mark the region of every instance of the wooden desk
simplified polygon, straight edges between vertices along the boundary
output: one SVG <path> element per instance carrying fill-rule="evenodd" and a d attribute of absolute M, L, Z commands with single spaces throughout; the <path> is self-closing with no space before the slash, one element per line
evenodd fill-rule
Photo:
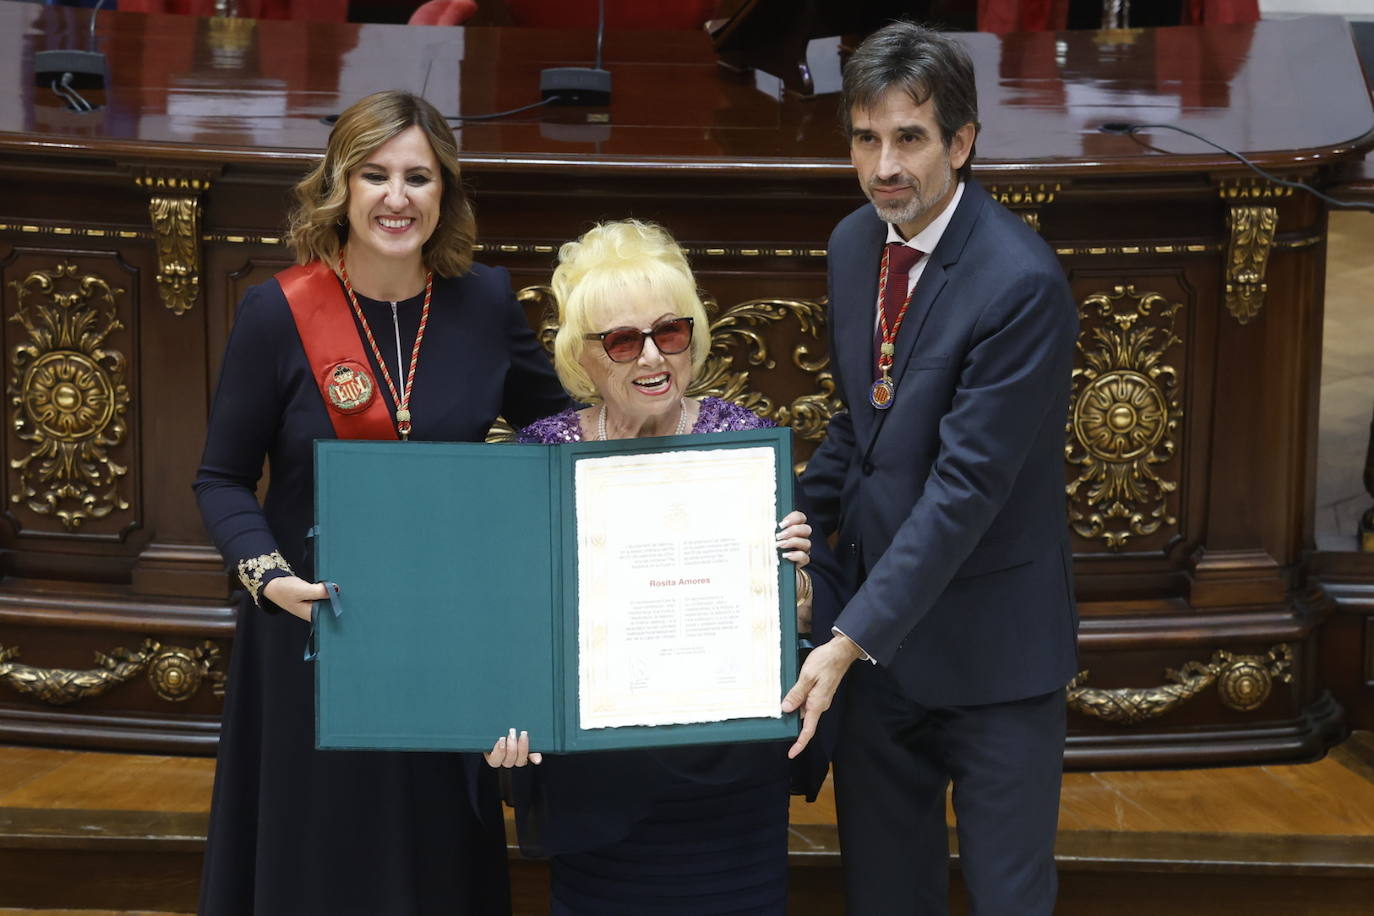
<path fill-rule="evenodd" d="M 1245 153 L 1285 177 L 1323 186 L 1374 141 L 1374 113 L 1343 22 L 1314 18 L 1242 26 L 965 37 L 978 65 L 983 125 L 975 174 L 1058 251 L 1080 305 L 1084 332 L 1066 435 L 1067 521 L 1074 531 L 1085 675 L 1071 695 L 1070 765 L 1108 768 L 1313 757 L 1342 729 L 1342 708 L 1324 688 L 1337 683 L 1351 709 L 1370 709 L 1367 623 L 1374 571 L 1356 563 L 1337 589 L 1310 573 L 1325 215 L 1319 202 L 1263 181 L 1228 157 L 1173 131 L 1104 135 L 1102 122 L 1128 119 L 1179 124 Z M 591 60 L 591 33 L 318 24 L 99 14 L 97 31 L 113 76 L 99 112 L 77 115 L 30 81 L 32 52 L 81 39 L 88 12 L 0 1 L 0 55 L 21 90 L 0 97 L 0 262 L 7 394 L 0 645 L 24 652 L 0 670 L 0 741 L 211 753 L 217 728 L 216 685 L 232 643 L 233 611 L 220 561 L 202 530 L 190 493 L 219 359 L 239 295 L 290 261 L 280 242 L 290 186 L 320 154 L 329 129 L 318 120 L 379 87 L 421 90 L 447 113 L 486 113 L 535 101 L 540 69 Z M 663 221 L 685 243 L 714 310 L 715 358 L 702 383 L 794 426 L 804 456 L 835 409 L 823 346 L 824 246 L 835 221 L 861 203 L 831 99 L 780 98 L 715 64 L 704 35 L 622 32 L 606 38 L 616 92 L 610 109 L 537 111 L 456 131 L 478 212 L 483 259 L 510 267 L 533 325 L 546 329 L 547 281 L 557 246 L 598 218 L 635 216 Z M 91 333 L 65 338 L 43 327 L 78 315 Z M 1339 606 L 1343 638 L 1322 644 L 1321 632 Z M 92 651 L 132 650 L 90 671 Z"/>

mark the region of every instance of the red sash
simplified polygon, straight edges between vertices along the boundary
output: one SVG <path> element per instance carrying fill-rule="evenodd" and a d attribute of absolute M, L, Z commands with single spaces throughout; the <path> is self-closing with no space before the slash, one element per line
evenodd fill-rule
<path fill-rule="evenodd" d="M 398 438 L 392 415 L 371 371 L 346 297 L 334 272 L 323 262 L 317 260 L 303 266 L 294 266 L 275 275 L 290 308 L 310 366 L 338 439 L 394 440 Z"/>

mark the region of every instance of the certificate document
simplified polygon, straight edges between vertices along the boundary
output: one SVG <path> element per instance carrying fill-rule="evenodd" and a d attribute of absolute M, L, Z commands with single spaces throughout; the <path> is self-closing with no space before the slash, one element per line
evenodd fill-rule
<path fill-rule="evenodd" d="M 316 743 L 318 748 L 482 751 L 513 725 L 527 730 L 545 752 L 566 753 L 795 739 L 798 715 L 779 715 L 781 693 L 797 674 L 793 569 L 776 551 L 776 522 L 792 506 L 791 431 L 772 427 L 707 435 L 498 447 L 477 443 L 322 440 L 316 441 L 316 575 L 340 585 L 340 601 L 316 607 Z"/>
<path fill-rule="evenodd" d="M 578 553 L 579 726 L 583 729 L 694 723 L 780 716 L 781 646 L 778 581 L 780 559 L 775 542 L 779 504 L 774 449 L 761 446 L 662 452 L 580 459 L 575 466 L 575 507 Z"/>

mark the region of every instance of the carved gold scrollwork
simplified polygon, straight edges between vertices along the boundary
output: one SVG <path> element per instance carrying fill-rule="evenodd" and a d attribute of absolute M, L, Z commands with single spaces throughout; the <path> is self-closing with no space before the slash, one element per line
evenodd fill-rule
<path fill-rule="evenodd" d="M 1000 203 L 1017 213 L 1035 231 L 1040 232 L 1040 208 L 1053 202 L 1061 188 L 1060 184 L 1041 183 L 1036 185 L 1027 184 L 1015 185 L 991 185 L 987 187 L 989 194 Z"/>
<path fill-rule="evenodd" d="M 1227 253 L 1226 292 L 1225 304 L 1228 310 L 1241 325 L 1246 324 L 1257 315 L 1263 305 L 1267 287 L 1265 279 L 1269 254 L 1273 244 L 1277 221 L 1277 208 L 1273 206 L 1255 205 L 1251 206 L 1232 206 L 1229 211 L 1228 224 L 1230 239 Z"/>
<path fill-rule="evenodd" d="M 220 648 L 208 640 L 191 649 L 173 646 L 163 647 L 150 639 L 144 646 L 156 652 L 147 664 L 147 676 L 151 687 L 158 696 L 170 702 L 181 702 L 189 699 L 196 694 L 204 680 L 209 676 L 215 683 L 217 694 L 221 693 L 222 674 L 214 670 L 221 657 Z"/>
<path fill-rule="evenodd" d="M 220 658 L 220 649 L 208 640 L 192 650 L 173 646 L 166 647 L 148 638 L 137 652 L 118 647 L 109 653 L 95 653 L 96 668 L 81 670 L 37 667 L 15 663 L 20 653 L 19 648 L 0 646 L 0 680 L 19 692 L 49 705 L 62 706 L 101 696 L 117 686 L 131 681 L 146 671 L 151 686 L 160 697 L 171 702 L 183 701 L 193 696 L 207 677 L 216 683 L 216 693 L 221 695 L 222 674 L 214 669 Z"/>
<path fill-rule="evenodd" d="M 1178 371 L 1163 361 L 1169 348 L 1181 342 L 1172 329 L 1182 303 L 1171 304 L 1156 292 L 1137 293 L 1133 285 L 1116 285 L 1111 292 L 1090 295 L 1079 308 L 1084 330 L 1078 344 L 1083 366 L 1074 370 L 1065 459 L 1079 471 L 1067 488 L 1070 523 L 1076 533 L 1087 539 L 1101 539 L 1111 551 L 1123 548 L 1132 535 L 1145 536 L 1178 522 L 1168 511 L 1168 499 L 1177 483 L 1161 476 L 1157 468 L 1173 459 L 1176 448 L 1174 437 L 1182 412 Z"/>
<path fill-rule="evenodd" d="M 8 462 L 20 478 L 10 494 L 12 503 L 24 503 L 33 512 L 58 518 L 68 531 L 78 528 L 86 518 L 101 518 L 130 506 L 119 490 L 128 469 L 112 460 L 108 451 L 124 441 L 127 431 L 125 417 L 131 397 L 125 381 L 126 359 L 120 351 L 104 347 L 110 335 L 123 327 L 117 316 L 115 299 L 124 293 L 96 275 L 79 276 L 76 265 L 65 261 L 49 272 L 36 271 L 12 283 L 18 306 L 9 319 L 23 326 L 30 340 L 13 347 L 8 385 L 13 430 L 20 440 L 29 444 L 29 453 Z"/>
<path fill-rule="evenodd" d="M 1274 239 L 1277 222 L 1277 200 L 1293 196 L 1293 189 L 1252 178 L 1223 181 L 1218 189 L 1220 197 L 1231 205 L 1228 212 L 1227 222 L 1230 238 L 1227 250 L 1226 273 L 1226 308 L 1240 324 L 1246 324 L 1257 315 L 1263 305 L 1267 287 L 1265 280 L 1269 255 L 1275 246 Z"/>
<path fill-rule="evenodd" d="M 823 259 L 827 257 L 827 249 L 820 248 L 762 246 L 758 247 L 728 246 L 697 246 L 683 245 L 683 249 L 692 261 L 703 258 L 727 258 L 731 259 L 746 258 L 772 258 Z M 479 254 L 494 253 L 505 255 L 528 255 L 545 256 L 558 252 L 558 246 L 548 244 L 514 240 L 506 241 L 489 241 L 474 244 L 474 252 Z M 242 236 L 234 236 L 226 240 L 242 242 L 247 238 Z"/>
<path fill-rule="evenodd" d="M 546 285 L 538 285 L 522 288 L 516 296 L 521 305 L 533 304 L 537 307 L 541 317 L 536 336 L 542 347 L 552 358 L 554 351 L 554 341 L 558 328 L 558 311 L 557 302 L 550 287 Z"/>
<path fill-rule="evenodd" d="M 114 687 L 132 680 L 144 670 L 152 654 L 145 648 L 135 653 L 120 647 L 107 654 L 96 652 L 95 657 L 98 667 L 84 670 L 38 668 L 13 662 L 19 655 L 18 647 L 0 647 L 0 680 L 19 692 L 49 705 L 60 706 L 103 695 Z"/>
<path fill-rule="evenodd" d="M 149 210 L 158 256 L 158 270 L 156 279 L 163 304 L 177 315 L 182 315 L 193 307 L 199 296 L 201 267 L 200 258 L 201 193 L 211 188 L 210 178 L 202 174 L 162 173 L 143 170 L 134 175 L 135 183 L 150 193 Z"/>
<path fill-rule="evenodd" d="M 164 305 L 179 316 L 194 307 L 199 294 L 200 270 L 198 241 L 199 237 L 200 205 L 195 198 L 154 196 L 150 199 L 149 210 L 155 233 L 158 256 L 158 271 L 156 279 Z"/>
<path fill-rule="evenodd" d="M 1070 709 L 1091 717 L 1120 724 L 1130 725 L 1161 717 L 1216 684 L 1222 703 L 1238 712 L 1258 709 L 1269 697 L 1275 680 L 1285 683 L 1292 682 L 1292 646 L 1285 643 L 1272 647 L 1266 655 L 1237 655 L 1224 650 L 1216 651 L 1209 662 L 1188 661 L 1179 670 L 1167 669 L 1164 676 L 1170 683 L 1155 687 L 1103 689 L 1084 686 L 1090 673 L 1086 670 L 1080 672 L 1068 685 L 1067 702 Z"/>
<path fill-rule="evenodd" d="M 517 430 L 502 416 L 498 416 L 486 434 L 484 441 L 488 443 L 508 443 L 517 441 Z"/>
<path fill-rule="evenodd" d="M 833 374 L 828 371 L 829 356 L 816 357 L 805 338 L 822 341 L 825 327 L 825 301 L 799 299 L 754 299 L 740 303 L 726 310 L 711 322 L 711 352 L 700 374 L 693 381 L 691 394 L 714 396 L 733 401 L 794 430 L 802 438 L 818 442 L 823 438 L 830 419 L 842 406 L 837 396 Z M 777 366 L 762 328 L 789 318 L 798 323 L 804 339 L 793 347 L 790 358 L 794 366 L 815 379 L 816 393 L 801 396 L 788 404 L 777 406 L 766 395 L 749 388 L 749 369 L 735 369 L 730 350 L 741 346 L 748 365 L 771 369 Z M 718 312 L 715 301 L 707 301 L 708 312 Z"/>
<path fill-rule="evenodd" d="M 1232 201 L 1239 200 L 1270 200 L 1293 197 L 1294 188 L 1272 184 L 1264 179 L 1252 178 L 1222 181 L 1218 188 L 1219 196 L 1224 200 Z"/>

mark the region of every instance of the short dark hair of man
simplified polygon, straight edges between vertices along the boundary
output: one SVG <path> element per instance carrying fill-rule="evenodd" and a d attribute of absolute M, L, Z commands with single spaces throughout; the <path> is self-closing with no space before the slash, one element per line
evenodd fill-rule
<path fill-rule="evenodd" d="M 847 136 L 852 132 L 852 111 L 872 108 L 890 88 L 898 88 L 906 92 L 918 106 L 931 99 L 946 149 L 959 128 L 971 122 L 978 131 L 977 91 L 973 64 L 964 46 L 948 34 L 908 22 L 894 22 L 873 33 L 858 47 L 845 65 L 840 103 L 840 120 Z M 968 179 L 975 150 L 971 143 L 968 159 L 958 171 L 960 179 Z"/>

